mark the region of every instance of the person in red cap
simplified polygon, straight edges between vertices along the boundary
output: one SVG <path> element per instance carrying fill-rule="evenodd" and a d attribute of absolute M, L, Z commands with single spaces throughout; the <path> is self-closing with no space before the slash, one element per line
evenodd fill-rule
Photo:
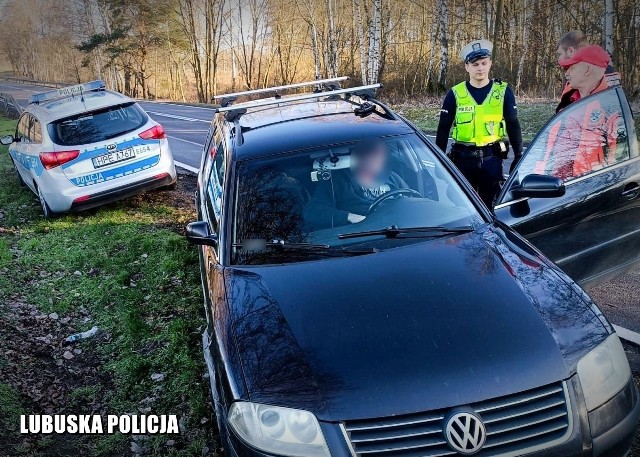
<path fill-rule="evenodd" d="M 571 90 L 565 91 L 557 108 L 556 112 L 558 112 L 574 102 L 593 93 L 600 91 L 619 83 L 619 78 L 604 77 L 611 60 L 610 56 L 602 47 L 595 45 L 589 45 L 579 49 L 570 57 L 559 61 L 558 64 L 566 71 L 567 84 Z"/>
<path fill-rule="evenodd" d="M 545 158 L 537 164 L 537 172 L 544 170 L 564 180 L 573 179 L 602 168 L 613 160 L 612 153 L 615 154 L 620 123 L 625 121 L 618 112 L 609 112 L 602 106 L 600 97 L 594 97 L 562 116 L 557 116 L 557 119 L 549 129 Z M 565 108 L 576 101 L 612 87 L 611 81 L 605 76 L 610 60 L 609 54 L 599 46 L 591 45 L 579 49 L 570 57 L 560 60 L 559 63 L 565 70 L 568 83 L 573 93 L 572 97 L 563 97 L 560 108 Z"/>

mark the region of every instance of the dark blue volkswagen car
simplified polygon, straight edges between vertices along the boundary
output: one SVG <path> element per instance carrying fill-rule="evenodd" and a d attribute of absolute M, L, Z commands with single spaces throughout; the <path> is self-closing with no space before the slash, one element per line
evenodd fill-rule
<path fill-rule="evenodd" d="M 589 286 L 637 266 L 639 259 L 640 157 L 628 103 L 618 87 L 585 99 L 555 117 L 536 139 L 506 183 L 494 209 L 486 208 L 454 167 L 416 127 L 372 97 L 374 87 L 340 89 L 334 84 L 312 93 L 233 104 L 235 94 L 222 100 L 206 143 L 196 196 L 199 220 L 188 225 L 187 239 L 199 245 L 207 324 L 203 342 L 219 429 L 226 456 L 371 457 L 429 457 L 474 454 L 480 456 L 626 456 L 640 416 L 637 391 L 618 335 L 579 284 Z M 582 136 L 575 136 L 576 123 L 598 102 L 603 124 Z M 602 160 L 573 166 L 590 146 Z M 600 141 L 584 142 L 599 134 Z"/>

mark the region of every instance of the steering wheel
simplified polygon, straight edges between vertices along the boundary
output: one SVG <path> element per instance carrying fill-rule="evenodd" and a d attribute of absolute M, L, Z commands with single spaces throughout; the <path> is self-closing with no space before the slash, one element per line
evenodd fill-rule
<path fill-rule="evenodd" d="M 396 196 L 403 195 L 411 195 L 422 198 L 422 194 L 414 189 L 406 188 L 401 188 L 403 189 L 398 189 L 387 192 L 383 194 L 376 198 L 376 199 L 370 206 L 367 214 L 370 214 L 379 204 L 385 200 Z"/>

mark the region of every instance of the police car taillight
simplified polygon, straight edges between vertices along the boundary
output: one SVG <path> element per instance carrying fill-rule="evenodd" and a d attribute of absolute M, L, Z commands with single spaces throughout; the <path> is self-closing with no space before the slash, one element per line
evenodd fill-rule
<path fill-rule="evenodd" d="M 163 128 L 159 123 L 153 127 L 140 133 L 139 136 L 143 139 L 149 140 L 152 139 L 162 139 L 166 138 L 166 134 Z"/>
<path fill-rule="evenodd" d="M 40 160 L 45 169 L 51 169 L 61 165 L 75 159 L 79 156 L 80 150 L 67 150 L 69 151 L 45 152 L 40 153 Z"/>

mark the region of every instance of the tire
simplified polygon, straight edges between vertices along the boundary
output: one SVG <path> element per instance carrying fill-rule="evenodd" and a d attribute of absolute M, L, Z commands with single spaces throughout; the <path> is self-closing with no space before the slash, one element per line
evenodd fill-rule
<path fill-rule="evenodd" d="M 57 215 L 50 208 L 45 199 L 40 189 L 36 185 L 38 199 L 42 210 L 43 215 L 45 219 L 50 219 L 55 217 Z"/>
<path fill-rule="evenodd" d="M 176 190 L 177 188 L 177 178 L 174 182 L 168 185 L 161 188 L 162 190 L 169 191 Z"/>

